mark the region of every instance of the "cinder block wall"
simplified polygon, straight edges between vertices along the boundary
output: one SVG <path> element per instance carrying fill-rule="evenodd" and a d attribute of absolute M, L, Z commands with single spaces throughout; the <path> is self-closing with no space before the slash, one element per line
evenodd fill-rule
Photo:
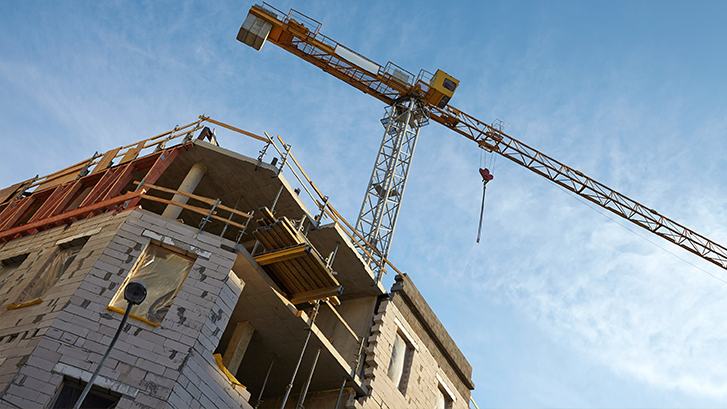
<path fill-rule="evenodd" d="M 248 407 L 249 394 L 244 388 L 232 384 L 219 368 L 212 354 L 217 345 L 244 284 L 231 270 L 236 255 L 221 248 L 222 239 L 205 233 L 198 235 L 196 229 L 142 210 L 115 214 L 105 214 L 13 241 L 0 246 L 0 260 L 29 252 L 28 257 L 0 291 L 0 390 L 0 407 L 44 407 L 50 404 L 65 377 L 88 380 L 106 350 L 123 315 L 106 309 L 150 241 L 196 255 L 196 260 L 165 318 L 158 327 L 130 318 L 95 384 L 122 395 L 118 408 L 174 407 Z M 35 275 L 55 249 L 59 240 L 91 233 L 82 250 L 41 304 L 9 311 L 4 308 Z"/>
<path fill-rule="evenodd" d="M 465 409 L 469 407 L 469 396 L 465 397 L 458 392 L 453 380 L 447 377 L 424 342 L 413 329 L 411 324 L 406 321 L 406 317 L 391 300 L 382 300 L 376 313 L 367 346 L 364 376 L 364 382 L 370 391 L 370 396 L 356 400 L 350 399 L 347 403 L 347 408 L 375 408 L 408 409 L 431 408 L 435 407 L 436 392 L 440 385 L 437 373 L 457 399 L 450 406 L 454 409 Z M 387 375 L 394 342 L 397 333 L 405 332 L 417 346 L 411 358 L 411 364 L 406 367 L 403 376 L 406 380 L 405 392 L 400 391 Z"/>

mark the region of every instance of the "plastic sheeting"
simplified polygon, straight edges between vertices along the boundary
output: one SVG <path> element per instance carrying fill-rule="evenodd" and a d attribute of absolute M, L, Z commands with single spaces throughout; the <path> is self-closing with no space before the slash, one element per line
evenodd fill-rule
<path fill-rule="evenodd" d="M 405 361 L 408 349 L 406 343 L 401 336 L 397 332 L 393 346 L 391 359 L 387 374 L 388 376 L 398 388 L 400 384 L 404 370 Z"/>
<path fill-rule="evenodd" d="M 77 256 L 83 246 L 77 246 L 58 251 L 49 264 L 45 267 L 43 272 L 39 275 L 30 292 L 20 301 L 26 301 L 35 300 L 41 298 L 50 291 Z"/>
<path fill-rule="evenodd" d="M 0 264 L 0 290 L 20 265 L 20 263 L 14 263 L 16 264 L 4 265 Z"/>
<path fill-rule="evenodd" d="M 109 307 L 125 312 L 128 304 L 123 295 L 126 284 L 131 281 L 143 281 L 147 288 L 147 295 L 145 301 L 132 307 L 130 315 L 148 322 L 154 325 L 159 325 L 169 310 L 184 280 L 187 276 L 195 260 L 155 245 L 150 245 L 140 258 L 132 272 L 121 287 Z"/>

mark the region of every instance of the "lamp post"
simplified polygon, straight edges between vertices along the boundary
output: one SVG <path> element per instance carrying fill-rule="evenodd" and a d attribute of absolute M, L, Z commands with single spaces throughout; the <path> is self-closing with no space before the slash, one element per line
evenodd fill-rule
<path fill-rule="evenodd" d="M 121 321 L 117 331 L 106 352 L 99 364 L 96 370 L 92 376 L 75 404 L 73 409 L 79 409 L 84 400 L 91 388 L 100 371 L 114 346 L 117 341 L 130 313 L 130 311 L 133 305 L 137 305 L 142 303 L 146 297 L 147 293 L 146 285 L 140 281 L 132 281 L 127 284 L 124 290 L 124 298 L 128 303 L 124 316 Z"/>

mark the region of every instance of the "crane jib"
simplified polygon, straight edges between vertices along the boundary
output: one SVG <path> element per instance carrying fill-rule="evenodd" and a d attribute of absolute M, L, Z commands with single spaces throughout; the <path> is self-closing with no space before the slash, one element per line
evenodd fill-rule
<path fill-rule="evenodd" d="M 417 77 L 402 68 L 390 62 L 383 66 L 321 34 L 320 23 L 293 10 L 286 14 L 265 4 L 253 6 L 238 34 L 238 40 L 258 50 L 268 41 L 324 70 L 335 77 L 389 105 L 405 97 L 419 99 L 423 104 L 424 115 L 478 144 L 481 148 L 495 152 L 601 207 L 665 239 L 710 262 L 727 270 L 727 248 L 671 220 L 627 197 L 515 139 L 492 126 L 486 124 L 448 104 L 460 82 L 439 69 L 434 75 L 422 69 Z"/>

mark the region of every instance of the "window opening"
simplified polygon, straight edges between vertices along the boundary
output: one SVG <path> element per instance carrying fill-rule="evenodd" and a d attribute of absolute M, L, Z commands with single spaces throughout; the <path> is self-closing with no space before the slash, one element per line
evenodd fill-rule
<path fill-rule="evenodd" d="M 434 409 L 451 409 L 453 402 L 441 387 L 437 387 L 437 394 Z"/>
<path fill-rule="evenodd" d="M 172 304 L 195 260 L 151 243 L 139 259 L 110 304 L 109 309 L 117 312 L 124 313 L 128 304 L 123 297 L 123 291 L 128 281 L 143 281 L 147 287 L 147 296 L 144 302 L 131 308 L 130 316 L 141 320 L 155 326 L 159 326 Z"/>
<path fill-rule="evenodd" d="M 19 267 L 22 263 L 28 256 L 28 254 L 24 254 L 17 256 L 13 257 L 3 260 L 0 264 L 0 290 L 12 275 Z"/>
<path fill-rule="evenodd" d="M 43 269 L 31 285 L 32 287 L 26 296 L 23 297 L 24 300 L 31 300 L 42 299 L 55 285 L 63 274 L 73 262 L 82 249 L 83 244 L 59 250 L 48 264 Z"/>
<path fill-rule="evenodd" d="M 456 401 L 456 397 L 452 391 L 447 385 L 442 377 L 439 373 L 436 373 L 436 378 L 438 382 L 438 386 L 436 392 L 435 409 L 452 409 L 455 401 Z"/>
<path fill-rule="evenodd" d="M 412 348 L 405 340 L 401 334 L 397 332 L 393 345 L 391 358 L 387 374 L 397 388 L 403 393 L 405 390 L 405 380 L 404 373 L 411 363 Z"/>
<path fill-rule="evenodd" d="M 61 389 L 56 396 L 51 408 L 56 409 L 69 409 L 73 408 L 87 383 L 74 379 L 70 379 L 66 378 L 63 382 Z M 111 409 L 116 407 L 120 399 L 121 395 L 94 386 L 90 390 L 80 407 L 81 409 L 102 408 L 106 408 Z"/>

